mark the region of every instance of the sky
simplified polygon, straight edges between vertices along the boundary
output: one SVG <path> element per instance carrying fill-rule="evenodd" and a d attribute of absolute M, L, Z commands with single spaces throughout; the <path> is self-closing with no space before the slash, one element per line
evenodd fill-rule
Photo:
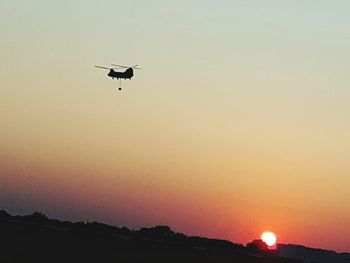
<path fill-rule="evenodd" d="M 0 207 L 16 215 L 40 211 L 51 217 L 72 220 L 95 220 L 136 229 L 144 226 L 169 225 L 174 230 L 188 234 L 227 239 L 243 245 L 258 237 L 265 230 L 275 231 L 280 243 L 291 243 L 350 252 L 350 159 L 350 90 L 350 2 L 346 0 L 265 0 L 172 1 L 166 0 L 132 1 L 83 1 L 5 0 L 0 2 Z M 112 63 L 142 66 L 133 79 L 122 82 L 123 92 L 118 92 L 118 82 L 107 77 L 105 71 L 92 67 L 96 65 L 108 66 Z"/>

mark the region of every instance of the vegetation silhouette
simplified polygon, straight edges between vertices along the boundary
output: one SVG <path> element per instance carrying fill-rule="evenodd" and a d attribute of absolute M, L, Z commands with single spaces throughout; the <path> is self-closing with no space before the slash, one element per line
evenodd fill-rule
<path fill-rule="evenodd" d="M 159 226 L 137 230 L 131 230 L 125 227 L 118 227 L 96 222 L 72 222 L 50 219 L 42 213 L 36 212 L 31 215 L 19 216 L 13 216 L 5 211 L 0 211 L 0 263 L 33 262 L 37 263 L 44 262 L 56 263 L 61 262 L 167 262 L 217 262 L 248 262 L 260 263 L 299 262 L 290 259 L 280 258 L 275 255 L 270 255 L 251 253 L 249 248 L 228 241 L 198 237 L 192 237 L 172 231 L 168 226 Z"/>

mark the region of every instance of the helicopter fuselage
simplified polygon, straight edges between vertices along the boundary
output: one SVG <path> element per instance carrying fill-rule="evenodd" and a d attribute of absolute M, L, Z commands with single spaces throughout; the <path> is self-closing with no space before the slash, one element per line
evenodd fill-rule
<path fill-rule="evenodd" d="M 126 69 L 124 72 L 113 71 L 115 70 L 111 69 L 110 70 L 108 74 L 108 76 L 112 78 L 113 80 L 114 78 L 121 79 L 130 79 L 134 76 L 133 71 L 133 69 L 131 68 Z"/>

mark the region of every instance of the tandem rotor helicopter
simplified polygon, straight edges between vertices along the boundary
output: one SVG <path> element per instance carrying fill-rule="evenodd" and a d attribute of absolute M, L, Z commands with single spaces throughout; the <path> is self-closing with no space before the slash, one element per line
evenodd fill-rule
<path fill-rule="evenodd" d="M 109 72 L 107 75 L 108 76 L 112 78 L 112 79 L 117 78 L 118 81 L 119 79 L 119 85 L 118 90 L 122 90 L 121 85 L 121 80 L 123 79 L 127 80 L 126 79 L 132 80 L 131 79 L 134 75 L 134 69 L 141 69 L 138 65 L 130 66 L 132 67 L 122 65 L 112 64 L 111 64 L 113 67 L 94 66 L 94 67 L 102 69 L 106 69 L 110 71 Z M 119 69 L 124 69 L 126 70 L 122 72 L 118 71 L 115 71 Z"/>

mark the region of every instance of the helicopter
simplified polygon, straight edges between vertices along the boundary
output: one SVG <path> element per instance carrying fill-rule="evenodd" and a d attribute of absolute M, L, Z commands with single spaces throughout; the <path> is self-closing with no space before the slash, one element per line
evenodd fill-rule
<path fill-rule="evenodd" d="M 115 77 L 118 81 L 119 78 L 119 86 L 118 90 L 121 90 L 121 79 L 127 79 L 131 80 L 131 79 L 134 75 L 134 69 L 141 69 L 138 65 L 130 66 L 119 65 L 115 64 L 111 64 L 113 67 L 94 66 L 94 67 L 102 69 L 106 69 L 110 72 L 106 75 L 114 79 Z M 118 71 L 114 71 L 118 69 L 124 69 L 126 70 L 122 72 Z"/>

